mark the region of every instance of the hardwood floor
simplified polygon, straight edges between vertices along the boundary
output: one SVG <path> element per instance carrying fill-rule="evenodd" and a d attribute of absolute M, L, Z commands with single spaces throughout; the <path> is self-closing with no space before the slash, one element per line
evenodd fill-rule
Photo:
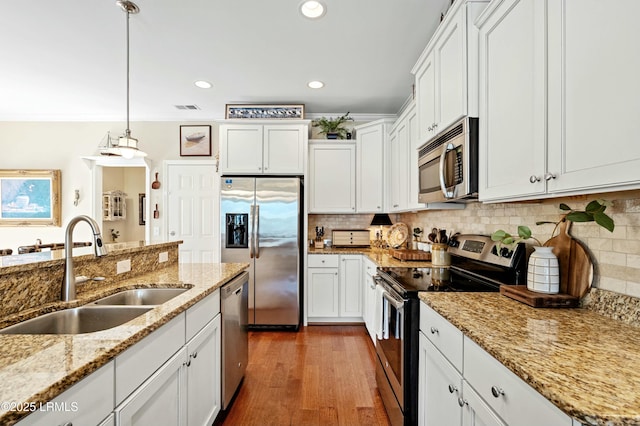
<path fill-rule="evenodd" d="M 249 333 L 249 361 L 244 382 L 222 424 L 226 426 L 251 425 L 388 425 L 389 421 L 378 392 L 375 380 L 375 351 L 364 326 L 302 326 L 299 332 L 253 331 Z"/>

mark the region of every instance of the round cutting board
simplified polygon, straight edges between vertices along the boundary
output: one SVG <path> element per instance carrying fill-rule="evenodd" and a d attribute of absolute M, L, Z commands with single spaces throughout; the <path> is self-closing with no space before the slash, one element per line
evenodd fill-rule
<path fill-rule="evenodd" d="M 397 248 L 403 245 L 406 241 L 409 235 L 408 225 L 400 222 L 395 224 L 390 227 L 388 235 L 388 239 L 389 245 L 393 248 Z"/>

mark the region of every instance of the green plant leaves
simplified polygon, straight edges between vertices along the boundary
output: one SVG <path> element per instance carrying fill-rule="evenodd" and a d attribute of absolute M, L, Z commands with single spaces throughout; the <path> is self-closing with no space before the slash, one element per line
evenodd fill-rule
<path fill-rule="evenodd" d="M 529 227 L 521 225 L 522 226 L 518 226 L 518 234 L 520 238 L 524 240 L 528 239 L 532 237 L 532 233 Z"/>
<path fill-rule="evenodd" d="M 594 213 L 594 219 L 597 224 L 610 231 L 611 232 L 613 232 L 615 226 L 614 223 L 613 219 L 604 213 L 602 212 L 601 212 Z"/>

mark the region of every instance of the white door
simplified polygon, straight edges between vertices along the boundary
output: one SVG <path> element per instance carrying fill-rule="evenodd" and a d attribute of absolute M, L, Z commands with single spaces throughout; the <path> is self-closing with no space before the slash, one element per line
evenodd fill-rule
<path fill-rule="evenodd" d="M 183 242 L 179 247 L 179 262 L 184 263 L 194 263 L 215 262 L 219 261 L 219 232 L 217 231 L 219 206 L 219 175 L 216 171 L 214 162 L 178 161 L 174 162 L 166 162 L 167 191 L 166 195 L 167 227 L 167 240 L 182 240 Z"/>

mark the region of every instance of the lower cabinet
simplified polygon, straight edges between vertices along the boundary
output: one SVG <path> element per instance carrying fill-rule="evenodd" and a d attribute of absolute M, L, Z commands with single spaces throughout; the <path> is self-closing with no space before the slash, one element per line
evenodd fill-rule
<path fill-rule="evenodd" d="M 183 348 L 176 354 L 128 397 L 116 410 L 117 424 L 121 426 L 170 425 L 186 425 L 185 404 L 186 394 L 184 390 L 186 383 L 186 374 L 185 367 L 187 360 L 187 349 Z"/>
<path fill-rule="evenodd" d="M 418 424 L 432 426 L 443 425 L 484 426 L 535 426 L 539 425 L 570 426 L 574 424 L 573 420 L 535 390 L 480 347 L 427 305 L 422 302 L 420 317 L 421 328 L 419 346 Z M 459 334 L 451 333 L 454 328 Z"/>
<path fill-rule="evenodd" d="M 107 420 L 114 406 L 114 362 L 111 361 L 58 396 L 48 403 L 39 404 L 37 409 L 18 423 L 21 426 L 79 425 L 95 425 Z M 113 420 L 104 424 L 113 426 Z"/>
<path fill-rule="evenodd" d="M 307 256 L 307 317 L 310 322 L 362 322 L 362 255 L 354 255 L 312 254 Z"/>

